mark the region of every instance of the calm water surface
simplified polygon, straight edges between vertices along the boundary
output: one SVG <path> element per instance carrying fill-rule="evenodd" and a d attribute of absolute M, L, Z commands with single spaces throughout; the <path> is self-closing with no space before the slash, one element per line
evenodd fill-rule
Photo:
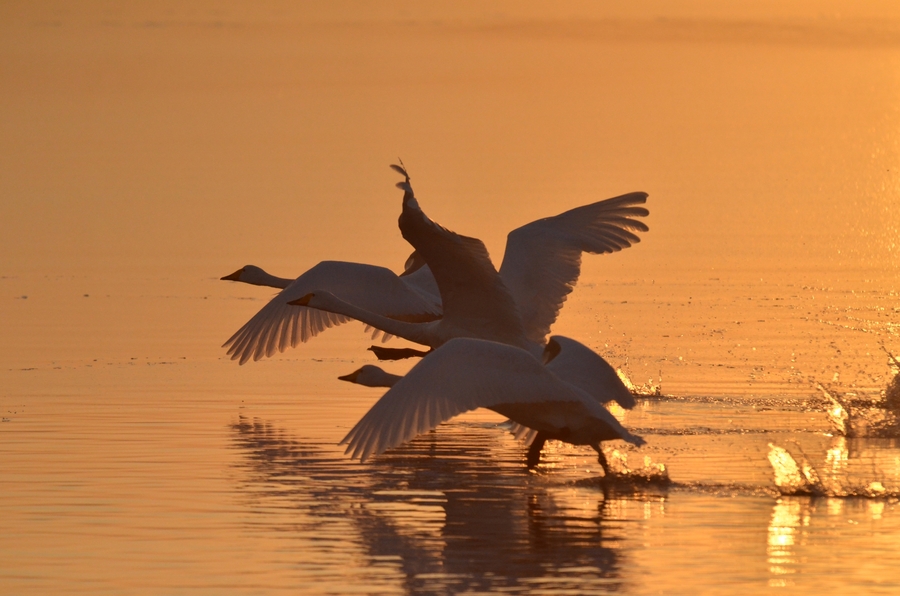
<path fill-rule="evenodd" d="M 895 373 L 885 352 L 899 354 L 900 15 L 866 6 L 838 16 L 801 1 L 766 11 L 716 12 L 704 5 L 592 7 L 566 3 L 558 14 L 528 3 L 447 12 L 438 6 L 302 11 L 289 4 L 119 8 L 85 2 L 78 10 L 49 2 L 3 8 L 0 71 L 0 321 L 0 592 L 7 594 L 321 594 L 896 593 L 900 588 L 900 444 L 890 431 L 845 438 L 834 432 L 818 382 L 854 404 L 856 416 L 881 415 L 873 406 Z M 410 168 L 425 211 L 454 230 L 483 238 L 498 262 L 506 232 L 533 219 L 636 189 L 648 191 L 651 232 L 622 254 L 585 258 L 582 277 L 553 331 L 583 340 L 643 388 L 661 388 L 621 417 L 648 445 L 606 445 L 609 458 L 636 475 L 664 464 L 671 483 L 605 481 L 591 450 L 551 443 L 537 472 L 525 471 L 524 450 L 491 413 L 472 412 L 364 465 L 348 460 L 337 443 L 382 393 L 335 380 L 373 358 L 361 324 L 344 325 L 278 357 L 238 366 L 218 346 L 270 298 L 272 291 L 217 280 L 248 262 L 288 277 L 324 259 L 363 260 L 399 269 L 409 251 L 395 227 L 401 199 L 387 166 L 399 153 Z M 819 478 L 812 495 L 792 493 L 790 465 L 769 463 L 780 447 Z"/>

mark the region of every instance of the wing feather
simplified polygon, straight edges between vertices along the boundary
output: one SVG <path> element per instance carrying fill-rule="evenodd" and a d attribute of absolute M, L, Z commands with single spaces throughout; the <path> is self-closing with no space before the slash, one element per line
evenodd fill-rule
<path fill-rule="evenodd" d="M 351 321 L 348 317 L 315 309 L 287 304 L 314 291 L 325 290 L 352 304 L 381 315 L 396 318 L 433 318 L 441 315 L 440 305 L 436 298 L 431 298 L 408 285 L 395 274 L 386 268 L 371 265 L 333 261 L 323 261 L 302 275 L 274 297 L 224 344 L 229 355 L 243 364 L 248 361 L 268 357 L 309 340 L 328 328 Z"/>
<path fill-rule="evenodd" d="M 561 380 L 527 352 L 514 346 L 476 339 L 458 338 L 448 342 L 418 363 L 381 398 L 341 441 L 347 444 L 347 453 L 364 460 L 399 445 L 461 413 L 481 407 L 491 407 L 511 403 L 542 403 L 559 401 L 583 404 L 589 413 L 599 418 L 610 415 L 597 402 Z"/>
<path fill-rule="evenodd" d="M 537 220 L 510 232 L 500 272 L 503 281 L 515 300 L 529 340 L 542 344 L 568 295 L 573 289 L 579 277 L 582 253 L 601 254 L 619 251 L 641 241 L 636 233 L 650 230 L 645 223 L 634 218 L 648 216 L 648 209 L 637 206 L 646 202 L 647 193 L 635 192 L 569 210 L 557 216 Z"/>
<path fill-rule="evenodd" d="M 601 356 L 580 342 L 563 336 L 553 335 L 548 342 L 547 350 L 556 354 L 546 365 L 558 377 L 582 390 L 602 404 L 615 400 L 622 408 L 631 409 L 636 405 L 635 398 L 621 380 L 613 367 L 606 362 Z"/>

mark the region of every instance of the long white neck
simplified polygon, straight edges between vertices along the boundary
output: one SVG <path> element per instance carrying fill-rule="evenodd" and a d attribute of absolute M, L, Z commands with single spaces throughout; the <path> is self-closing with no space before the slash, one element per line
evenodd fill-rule
<path fill-rule="evenodd" d="M 346 316 L 362 322 L 383 332 L 403 338 L 413 342 L 435 348 L 443 343 L 442 339 L 437 332 L 440 320 L 423 323 L 416 323 L 396 320 L 355 306 L 340 299 L 329 292 L 323 291 L 316 291 L 305 305 L 309 307 Z"/>
<path fill-rule="evenodd" d="M 292 279 L 281 278 L 270 274 L 261 268 L 251 265 L 247 265 L 239 271 L 236 278 L 229 278 L 234 280 L 249 284 L 254 285 L 283 289 L 295 281 Z"/>

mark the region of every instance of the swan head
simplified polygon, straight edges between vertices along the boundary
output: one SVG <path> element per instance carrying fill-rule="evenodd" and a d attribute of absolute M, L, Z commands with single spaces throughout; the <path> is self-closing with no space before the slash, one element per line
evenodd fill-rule
<path fill-rule="evenodd" d="M 400 377 L 386 372 L 377 366 L 371 365 L 365 365 L 351 373 L 339 377 L 337 379 L 361 385 L 371 387 L 391 387 L 398 381 Z"/>
<path fill-rule="evenodd" d="M 254 267 L 249 265 L 244 267 L 243 267 L 232 273 L 228 275 L 221 277 L 220 280 L 227 281 L 242 281 L 242 276 L 244 275 L 245 271 L 248 267 Z"/>
<path fill-rule="evenodd" d="M 278 287 L 285 287 L 282 279 L 276 278 L 261 268 L 253 265 L 247 265 L 230 274 L 220 278 L 221 280 L 234 281 L 255 285 Z"/>

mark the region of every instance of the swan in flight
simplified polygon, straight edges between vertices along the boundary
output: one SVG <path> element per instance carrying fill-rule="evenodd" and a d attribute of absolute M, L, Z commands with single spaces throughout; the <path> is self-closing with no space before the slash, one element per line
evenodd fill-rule
<path fill-rule="evenodd" d="M 533 222 L 515 230 L 508 236 L 507 249 L 499 272 L 494 268 L 485 246 L 480 240 L 455 233 L 433 222 L 420 208 L 405 170 L 399 166 L 391 166 L 406 178 L 397 186 L 404 190 L 403 206 L 399 222 L 401 233 L 425 261 L 439 289 L 443 316 L 435 321 L 417 323 L 392 319 L 340 298 L 323 288 L 295 300 L 289 304 L 312 307 L 359 320 L 383 332 L 435 348 L 454 337 L 469 337 L 497 341 L 539 352 L 543 347 L 550 328 L 579 275 L 582 252 L 601 253 L 618 251 L 640 240 L 631 230 L 648 231 L 645 223 L 632 218 L 648 215 L 648 210 L 638 206 L 646 201 L 646 193 L 636 192 L 570 210 L 562 214 Z"/>
<path fill-rule="evenodd" d="M 542 345 L 566 298 L 578 281 L 582 252 L 597 254 L 619 251 L 641 240 L 634 231 L 648 231 L 648 226 L 634 218 L 646 216 L 649 212 L 640 205 L 646 202 L 647 193 L 636 192 L 570 210 L 556 216 L 537 220 L 514 230 L 508 236 L 505 254 L 498 275 L 481 240 L 457 235 L 435 224 L 418 207 L 405 170 L 398 166 L 392 166 L 407 179 L 399 185 L 405 191 L 400 226 L 404 237 L 416 248 L 418 243 L 429 249 L 427 255 L 417 250 L 410 259 L 406 273 L 398 279 L 420 294 L 424 293 L 434 307 L 446 311 L 449 299 L 452 322 L 443 326 L 478 328 L 486 338 L 520 345 L 527 344 Z M 357 315 L 377 314 L 386 320 L 423 321 L 442 312 L 411 310 L 372 308 L 371 301 L 379 301 L 379 308 L 391 302 L 389 296 L 374 296 L 383 292 L 380 285 L 366 286 L 368 279 L 348 279 L 340 280 L 341 291 L 336 291 L 325 275 L 319 277 L 320 287 L 313 287 L 303 275 L 296 283 L 277 296 L 225 343 L 229 355 L 243 363 L 251 358 L 255 360 L 307 340 L 326 328 L 347 320 L 336 313 L 334 318 L 310 321 L 311 315 L 291 312 L 285 305 L 315 291 L 331 293 L 340 301 L 360 309 Z M 411 349 L 407 352 L 375 348 L 378 357 L 422 354 Z M 443 288 L 425 262 L 437 264 L 443 271 Z M 443 341 L 460 333 L 444 333 Z M 442 248 L 451 248 L 447 255 L 440 255 Z M 361 295 L 368 296 L 370 303 L 359 299 Z M 466 280 L 466 275 L 475 273 L 475 278 Z M 453 264 L 458 257 L 467 262 Z M 377 329 L 382 327 L 360 320 Z M 323 303 L 321 310 L 331 310 Z"/>
<path fill-rule="evenodd" d="M 546 369 L 601 405 L 614 401 L 627 410 L 635 406 L 635 398 L 621 380 L 613 367 L 591 349 L 577 341 L 566 337 L 557 335 L 550 338 L 542 356 L 542 361 Z M 365 365 L 350 374 L 338 377 L 338 379 L 370 387 L 392 387 L 404 377 L 389 373 L 374 365 Z M 546 440 L 556 438 L 554 434 L 527 428 L 513 421 L 512 433 L 518 438 L 524 439 L 530 446 L 527 456 L 527 464 L 530 469 L 539 463 L 541 451 Z M 480 342 L 473 339 L 471 345 L 480 348 Z M 458 374 L 467 374 L 464 370 Z M 425 357 L 431 358 L 434 354 Z"/>
<path fill-rule="evenodd" d="M 527 351 L 507 344 L 468 338 L 457 338 L 447 342 L 417 364 L 402 378 L 384 373 L 383 381 L 392 386 L 340 442 L 347 445 L 346 453 L 362 461 L 399 445 L 461 413 L 482 407 L 495 411 L 524 427 L 535 430 L 546 439 L 555 439 L 577 445 L 590 445 L 598 454 L 598 460 L 608 476 L 609 467 L 600 445 L 602 441 L 621 439 L 639 447 L 645 443 L 642 438 L 629 432 L 593 397 L 574 385 L 564 381 Z M 361 383 L 360 377 L 378 367 L 364 368 L 343 379 Z M 533 442 L 528 457 L 536 446 Z M 536 448 L 539 455 L 542 443 Z"/>
<path fill-rule="evenodd" d="M 350 321 L 348 317 L 320 310 L 290 306 L 290 302 L 315 290 L 326 289 L 370 311 L 386 317 L 412 322 L 433 321 L 441 316 L 440 298 L 433 277 L 421 260 L 414 253 L 407 262 L 406 271 L 399 276 L 385 268 L 367 264 L 333 261 L 320 262 L 295 280 L 276 277 L 253 265 L 248 265 L 221 279 L 283 289 L 228 340 L 223 347 L 228 347 L 228 354 L 242 364 L 251 359 L 257 360 L 307 341 L 326 329 Z"/>

